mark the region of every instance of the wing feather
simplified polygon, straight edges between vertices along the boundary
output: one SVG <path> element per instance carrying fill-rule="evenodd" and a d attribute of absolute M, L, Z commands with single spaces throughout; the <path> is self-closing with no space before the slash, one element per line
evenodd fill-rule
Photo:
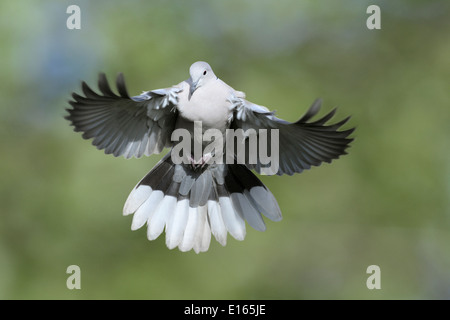
<path fill-rule="evenodd" d="M 321 107 L 322 99 L 317 99 L 306 112 L 297 122 L 291 123 L 278 118 L 266 108 L 252 103 L 242 98 L 234 97 L 231 100 L 234 106 L 234 115 L 231 126 L 234 130 L 240 128 L 244 130 L 253 129 L 257 131 L 261 129 L 279 129 L 279 139 L 278 143 L 279 151 L 279 164 L 278 169 L 275 173 L 279 175 L 286 174 L 290 175 L 301 172 L 306 169 L 310 169 L 311 166 L 318 166 L 324 162 L 328 163 L 342 155 L 346 154 L 346 150 L 353 139 L 348 137 L 353 133 L 354 128 L 338 131 L 351 117 L 347 117 L 336 123 L 329 125 L 325 124 L 335 116 L 337 109 L 335 108 L 317 120 L 311 122 L 311 119 L 317 115 Z M 247 158 L 246 166 L 261 173 L 264 168 L 269 168 L 271 164 L 262 164 L 259 155 L 257 155 L 257 163 L 248 163 L 249 158 L 247 154 Z M 268 139 L 267 154 L 273 157 L 270 146 L 270 139 Z M 249 138 L 244 141 L 246 145 L 245 150 L 249 150 Z M 258 136 L 258 145 L 260 138 L 259 133 Z"/>
<path fill-rule="evenodd" d="M 99 94 L 90 88 L 86 82 L 81 82 L 81 90 L 83 95 L 72 93 L 73 100 L 69 101 L 72 108 L 67 110 L 68 114 L 65 118 L 71 122 L 76 132 L 82 132 L 82 137 L 86 139 L 94 138 L 92 142 L 98 149 L 104 149 L 105 153 L 128 158 L 160 153 L 164 147 L 171 147 L 170 136 L 175 126 L 176 119 L 178 115 L 177 106 L 178 99 L 177 94 L 182 90 L 178 87 L 148 91 L 138 96 L 130 97 L 127 90 L 122 72 L 117 76 L 116 83 L 118 94 L 113 92 L 104 73 L 100 73 L 98 80 Z"/>

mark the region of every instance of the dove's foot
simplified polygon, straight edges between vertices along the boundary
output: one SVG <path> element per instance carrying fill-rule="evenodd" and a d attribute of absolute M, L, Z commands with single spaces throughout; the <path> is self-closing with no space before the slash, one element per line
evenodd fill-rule
<path fill-rule="evenodd" d="M 190 155 L 188 157 L 189 160 L 191 165 L 194 170 L 201 169 L 211 160 L 212 156 L 210 153 L 206 153 L 208 154 L 204 154 L 200 159 L 196 160 Z"/>

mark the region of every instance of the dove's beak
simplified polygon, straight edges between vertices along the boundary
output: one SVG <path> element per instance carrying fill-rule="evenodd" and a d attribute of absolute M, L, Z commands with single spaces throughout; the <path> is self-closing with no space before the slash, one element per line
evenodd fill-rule
<path fill-rule="evenodd" d="M 198 81 L 194 82 L 191 79 L 190 86 L 189 95 L 188 99 L 190 100 L 192 96 L 192 95 L 194 92 L 198 87 Z"/>

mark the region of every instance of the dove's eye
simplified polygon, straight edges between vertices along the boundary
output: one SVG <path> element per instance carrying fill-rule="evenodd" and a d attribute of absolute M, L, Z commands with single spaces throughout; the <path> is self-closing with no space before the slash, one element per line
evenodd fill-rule
<path fill-rule="evenodd" d="M 203 73 L 203 75 L 206 75 L 207 73 L 206 69 Z"/>

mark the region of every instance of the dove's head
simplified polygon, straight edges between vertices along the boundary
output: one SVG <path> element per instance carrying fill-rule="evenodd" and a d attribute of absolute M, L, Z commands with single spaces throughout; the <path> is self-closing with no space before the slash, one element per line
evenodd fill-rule
<path fill-rule="evenodd" d="M 190 72 L 190 92 L 189 97 L 191 97 L 195 90 L 196 90 L 203 85 L 209 81 L 217 78 L 208 63 L 201 61 L 197 61 L 191 65 L 189 72 Z"/>

